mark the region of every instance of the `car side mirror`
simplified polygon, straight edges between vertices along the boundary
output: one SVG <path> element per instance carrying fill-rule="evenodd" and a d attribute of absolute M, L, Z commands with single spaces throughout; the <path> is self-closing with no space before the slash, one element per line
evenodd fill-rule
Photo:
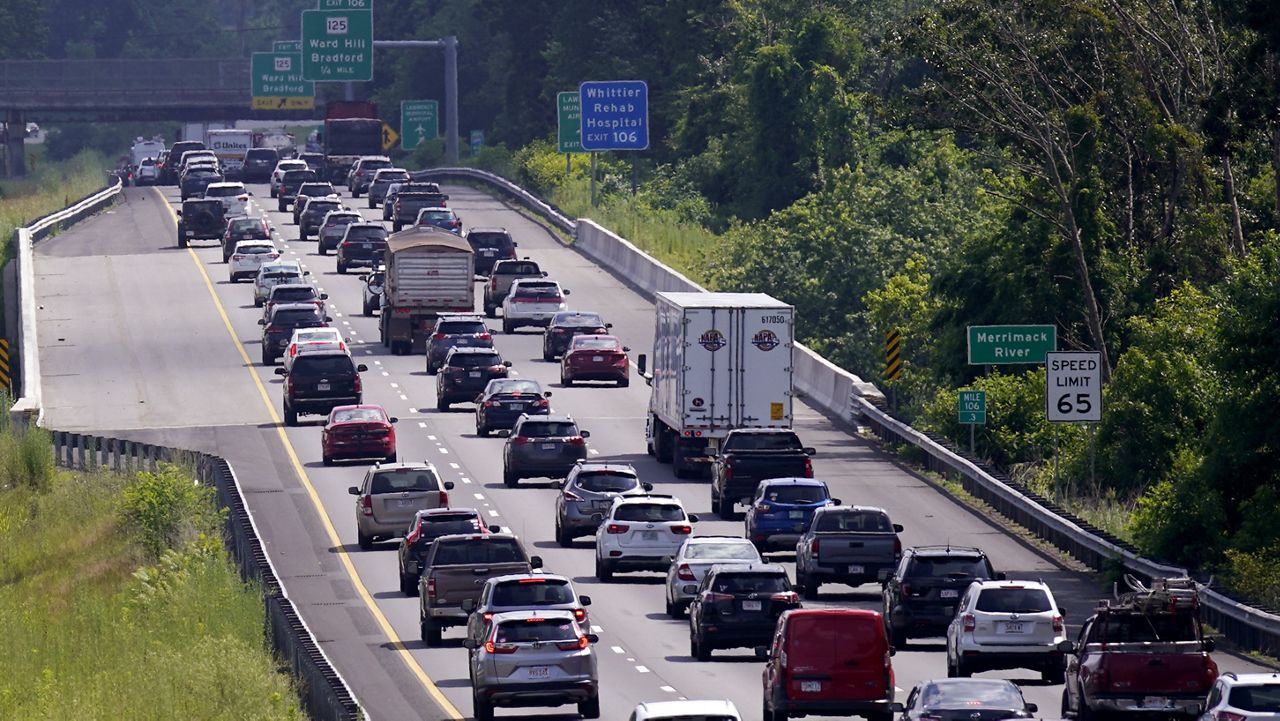
<path fill-rule="evenodd" d="M 465 649 L 472 650 L 476 649 L 478 645 L 476 640 L 472 638 L 464 638 L 462 642 L 462 647 Z"/>
<path fill-rule="evenodd" d="M 585 636 L 589 642 L 589 643 L 594 644 L 599 643 L 599 635 L 594 633 L 589 633 Z"/>
<path fill-rule="evenodd" d="M 653 484 L 648 482 L 643 482 L 641 485 L 643 489 L 647 492 L 651 492 L 653 489 Z"/>
<path fill-rule="evenodd" d="M 611 329 L 613 326 L 613 324 L 611 323 L 605 323 L 605 328 L 607 329 Z"/>
<path fill-rule="evenodd" d="M 303 275 L 306 276 L 312 275 L 310 274 L 312 273 L 308 270 L 304 271 L 303 270 Z"/>
<path fill-rule="evenodd" d="M 838 498 L 830 498 L 829 501 L 831 505 L 837 506 L 842 505 L 842 500 Z"/>
<path fill-rule="evenodd" d="M 329 297 L 327 293 L 322 293 L 318 296 L 320 300 L 328 300 Z"/>
<path fill-rule="evenodd" d="M 543 559 L 539 556 L 535 555 L 530 557 L 530 565 L 531 569 L 539 569 L 543 568 Z"/>
<path fill-rule="evenodd" d="M 267 323 L 265 319 L 258 319 L 257 324 L 261 326 L 265 326 Z"/>
<path fill-rule="evenodd" d="M 275 375 L 282 376 L 287 376 L 287 371 L 283 368 L 275 368 Z"/>
<path fill-rule="evenodd" d="M 357 486 L 352 486 L 348 488 L 348 494 L 355 496 L 360 496 L 360 490 Z"/>
<path fill-rule="evenodd" d="M 547 391 L 543 393 L 543 397 L 545 398 L 549 398 L 553 395 L 551 391 Z"/>
<path fill-rule="evenodd" d="M 357 372 L 364 372 L 368 371 L 368 369 L 367 365 L 363 364 L 358 364 L 356 367 Z"/>
<path fill-rule="evenodd" d="M 509 361 L 503 361 L 503 366 L 508 368 L 512 366 L 512 363 Z"/>
<path fill-rule="evenodd" d="M 177 210 L 176 209 L 176 214 L 179 218 L 180 217 L 184 214 L 183 213 L 181 209 Z"/>
<path fill-rule="evenodd" d="M 1034 703 L 1028 702 L 1025 706 L 1026 711 L 1031 712 L 1029 713 L 1034 713 L 1038 711 L 1038 706 Z"/>
<path fill-rule="evenodd" d="M 326 315 L 324 318 L 325 322 L 332 322 L 333 318 L 329 316 Z"/>
<path fill-rule="evenodd" d="M 499 437 L 505 437 L 503 438 L 509 437 L 511 432 L 510 429 L 498 429 L 497 433 Z"/>
<path fill-rule="evenodd" d="M 446 490 L 453 490 L 455 485 L 453 481 L 445 481 L 443 485 Z"/>
<path fill-rule="evenodd" d="M 812 447 L 803 447 L 803 453 L 808 456 L 812 456 L 816 455 L 816 449 Z"/>
<path fill-rule="evenodd" d="M 582 438 L 589 438 L 590 436 L 590 431 L 585 430 L 581 430 L 580 434 Z"/>
<path fill-rule="evenodd" d="M 699 517 L 695 514 L 690 514 L 688 518 L 690 523 L 695 523 L 699 522 Z"/>
<path fill-rule="evenodd" d="M 562 294 L 566 296 L 571 294 L 571 291 L 568 289 L 562 289 Z"/>
<path fill-rule="evenodd" d="M 561 489 L 565 488 L 567 484 L 567 480 L 557 480 L 552 482 L 554 487 Z"/>
<path fill-rule="evenodd" d="M 397 422 L 399 421 L 398 417 L 389 417 L 389 422 L 393 424 L 399 423 Z"/>
<path fill-rule="evenodd" d="M 1059 608 L 1058 606 L 1058 613 L 1065 619 L 1067 615 L 1067 612 L 1065 608 L 1060 606 Z"/>
<path fill-rule="evenodd" d="M 899 533 L 903 532 L 904 528 L 902 524 L 892 524 L 893 530 L 894 528 L 895 533 Z"/>
<path fill-rule="evenodd" d="M 582 595 L 578 598 L 580 605 L 584 606 L 584 607 L 592 605 L 592 600 L 590 596 Z"/>
<path fill-rule="evenodd" d="M 1207 653 L 1213 653 L 1216 649 L 1216 640 L 1213 638 L 1207 638 L 1203 640 L 1202 645 L 1203 651 Z"/>
<path fill-rule="evenodd" d="M 461 601 L 461 610 L 466 613 L 470 614 L 476 609 L 476 599 L 468 598 Z"/>
<path fill-rule="evenodd" d="M 896 655 L 896 647 L 890 646 L 888 650 L 888 653 L 891 657 Z"/>
<path fill-rule="evenodd" d="M 890 713 L 902 713 L 905 709 L 904 705 L 900 702 L 894 702 L 889 705 L 889 709 Z"/>
<path fill-rule="evenodd" d="M 999 580 L 1001 581 L 1006 580 L 1007 577 L 1005 572 L 995 572 L 995 580 Z"/>
<path fill-rule="evenodd" d="M 486 526 L 490 533 L 503 533 L 503 528 L 499 525 L 495 524 Z"/>
<path fill-rule="evenodd" d="M 767 658 L 769 653 L 769 646 L 761 645 L 754 647 L 754 651 L 755 655 L 759 658 Z"/>
<path fill-rule="evenodd" d="M 548 277 L 549 273 L 546 271 L 542 271 L 540 275 L 542 276 L 540 277 Z"/>
<path fill-rule="evenodd" d="M 624 346 L 623 348 L 623 352 L 626 353 L 632 352 L 630 347 Z"/>

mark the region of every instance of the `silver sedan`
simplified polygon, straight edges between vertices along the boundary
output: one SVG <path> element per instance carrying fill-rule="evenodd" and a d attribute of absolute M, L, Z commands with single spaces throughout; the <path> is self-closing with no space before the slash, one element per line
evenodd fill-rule
<path fill-rule="evenodd" d="M 719 564 L 749 563 L 762 563 L 760 554 L 748 539 L 734 536 L 696 536 L 685 541 L 673 559 L 666 576 L 666 612 L 670 618 L 680 618 L 686 611 L 703 577 L 711 566 Z"/>

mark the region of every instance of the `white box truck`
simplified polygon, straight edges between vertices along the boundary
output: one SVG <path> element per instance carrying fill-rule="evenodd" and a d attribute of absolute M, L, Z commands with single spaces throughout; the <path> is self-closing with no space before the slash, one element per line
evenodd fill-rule
<path fill-rule="evenodd" d="M 209 129 L 206 134 L 205 144 L 208 149 L 215 153 L 228 179 L 240 179 L 243 169 L 245 155 L 253 146 L 253 131 L 248 129 Z"/>
<path fill-rule="evenodd" d="M 474 251 L 467 241 L 449 232 L 432 227 L 414 227 L 388 236 L 384 257 L 385 277 L 381 299 L 380 336 L 382 343 L 396 355 L 424 352 L 437 318 L 442 313 L 472 312 L 475 308 L 474 276 L 475 264 Z"/>
<path fill-rule="evenodd" d="M 728 431 L 740 428 L 791 428 L 794 307 L 761 293 L 719 293 L 659 292 L 655 296 L 656 313 L 652 373 L 644 375 L 652 389 L 647 417 L 646 433 L 648 449 L 660 462 L 673 462 L 678 477 L 703 471 Z M 639 358 L 642 375 L 646 359 Z"/>

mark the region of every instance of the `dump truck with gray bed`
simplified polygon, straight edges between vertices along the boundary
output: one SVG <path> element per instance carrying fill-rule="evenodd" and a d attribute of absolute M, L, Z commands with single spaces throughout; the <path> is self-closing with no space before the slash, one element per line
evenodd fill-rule
<path fill-rule="evenodd" d="M 443 313 L 474 312 L 475 294 L 473 279 L 475 263 L 473 250 L 466 241 L 449 232 L 429 227 L 414 227 L 388 236 L 385 254 L 385 280 L 381 296 L 380 335 L 382 343 L 395 354 L 424 353 L 437 317 Z"/>

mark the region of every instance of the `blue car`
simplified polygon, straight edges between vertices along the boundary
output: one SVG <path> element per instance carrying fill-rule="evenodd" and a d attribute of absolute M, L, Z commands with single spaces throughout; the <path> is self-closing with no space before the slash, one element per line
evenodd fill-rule
<path fill-rule="evenodd" d="M 495 430 L 510 430 L 522 414 L 535 415 L 549 415 L 551 410 L 549 400 L 551 392 L 544 392 L 538 382 L 525 379 L 495 379 L 489 381 L 477 400 L 476 417 L 476 436 L 487 437 Z"/>
<path fill-rule="evenodd" d="M 826 483 L 820 480 L 804 478 L 781 478 L 760 481 L 745 517 L 746 536 L 761 553 L 779 549 L 792 550 L 814 516 L 815 509 L 830 505 L 839 505 L 841 500 L 832 498 Z"/>

